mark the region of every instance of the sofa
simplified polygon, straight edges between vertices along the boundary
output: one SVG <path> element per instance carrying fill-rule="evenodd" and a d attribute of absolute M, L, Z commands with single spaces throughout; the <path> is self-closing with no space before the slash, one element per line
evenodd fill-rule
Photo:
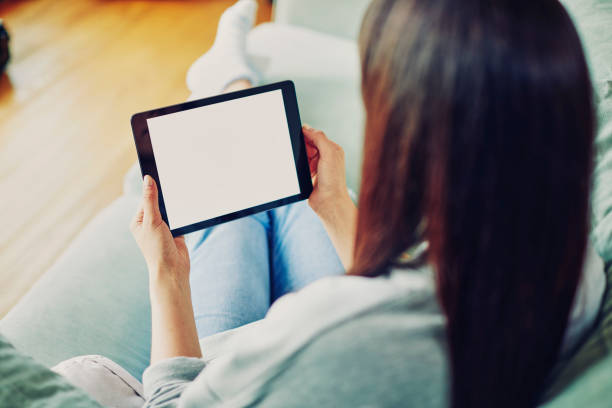
<path fill-rule="evenodd" d="M 127 227 L 140 198 L 140 173 L 136 163 L 124 178 L 123 194 L 91 220 L 62 255 L 0 323 L 0 331 L 18 348 L 49 367 L 75 355 L 100 354 L 114 360 L 139 380 L 149 361 L 151 327 L 146 265 Z M 261 24 L 250 33 L 247 49 L 268 83 L 290 78 L 295 82 L 302 120 L 314 127 L 320 128 L 345 149 L 347 166 L 347 183 L 354 192 L 358 190 L 364 115 L 360 95 L 359 59 L 356 40 L 361 18 L 370 0 L 308 0 L 276 0 L 273 22 Z M 565 361 L 560 361 L 551 376 L 543 402 L 548 407 L 612 406 L 612 303 L 610 262 L 612 258 L 612 218 L 606 217 L 608 210 L 601 210 L 594 217 L 593 246 L 606 263 L 608 280 L 605 297 L 605 306 L 592 332 Z M 602 0 L 566 0 L 567 6 L 575 17 L 587 48 L 595 80 L 600 109 L 601 132 L 598 138 L 600 151 L 612 150 L 612 29 L 612 7 Z M 608 170 L 607 157 L 603 152 L 600 157 L 602 175 L 596 182 L 594 205 L 599 208 L 612 208 L 612 192 L 604 194 L 607 181 L 612 191 L 612 159 Z M 130 138 L 129 123 L 124 137 Z"/>

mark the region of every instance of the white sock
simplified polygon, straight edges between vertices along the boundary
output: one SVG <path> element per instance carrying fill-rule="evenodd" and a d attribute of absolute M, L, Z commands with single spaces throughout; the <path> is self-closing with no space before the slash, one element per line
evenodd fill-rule
<path fill-rule="evenodd" d="M 239 0 L 224 12 L 220 19 L 214 44 L 207 52 L 196 60 L 189 69 L 186 78 L 187 86 L 196 97 L 203 97 L 221 93 L 230 83 L 240 79 L 246 79 L 256 86 L 260 76 L 249 63 L 246 53 L 246 36 L 253 26 L 258 3 L 254 0 Z"/>

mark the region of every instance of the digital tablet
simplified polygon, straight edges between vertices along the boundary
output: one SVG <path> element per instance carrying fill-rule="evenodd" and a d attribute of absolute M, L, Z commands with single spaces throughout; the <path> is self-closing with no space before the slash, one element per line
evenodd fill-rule
<path fill-rule="evenodd" d="M 312 190 L 312 186 L 294 86 L 291 81 L 285 81 L 147 111 L 133 115 L 131 122 L 142 175 L 149 174 L 156 181 L 159 192 L 159 205 L 162 217 L 174 236 L 180 235 L 308 198 Z"/>

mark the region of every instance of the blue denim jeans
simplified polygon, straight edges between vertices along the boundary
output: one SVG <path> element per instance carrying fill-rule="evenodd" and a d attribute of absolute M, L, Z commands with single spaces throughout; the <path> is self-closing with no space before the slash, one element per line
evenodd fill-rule
<path fill-rule="evenodd" d="M 320 220 L 304 200 L 296 203 L 213 227 L 187 235 L 186 240 L 190 253 L 192 299 L 199 338 L 247 324 L 263 318 L 272 303 L 284 294 L 295 291 L 320 278 L 343 273 L 344 269 Z"/>

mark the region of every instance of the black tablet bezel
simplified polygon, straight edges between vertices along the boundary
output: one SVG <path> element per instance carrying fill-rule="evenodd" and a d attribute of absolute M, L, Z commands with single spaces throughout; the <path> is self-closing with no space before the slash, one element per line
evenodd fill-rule
<path fill-rule="evenodd" d="M 156 181 L 159 191 L 159 207 L 164 222 L 169 225 L 163 197 L 163 187 L 160 182 L 148 128 L 147 119 L 213 104 L 276 90 L 281 90 L 283 99 L 300 190 L 299 194 L 238 211 L 171 230 L 173 236 L 178 236 L 270 209 L 302 200 L 307 199 L 312 191 L 312 185 L 302 129 L 298 108 L 294 85 L 292 81 L 284 81 L 178 104 L 134 114 L 131 119 L 132 128 L 142 175 L 149 174 Z"/>

